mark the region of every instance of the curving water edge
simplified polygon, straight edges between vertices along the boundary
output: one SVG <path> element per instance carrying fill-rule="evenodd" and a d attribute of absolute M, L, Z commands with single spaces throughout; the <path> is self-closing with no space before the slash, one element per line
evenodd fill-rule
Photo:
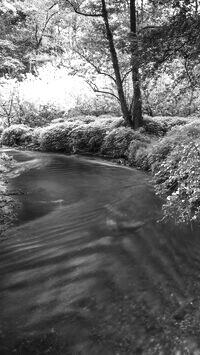
<path fill-rule="evenodd" d="M 34 152 L 12 152 L 18 161 L 18 166 L 9 185 L 10 190 L 21 190 L 24 194 L 18 196 L 22 206 L 18 213 L 18 221 L 16 226 L 8 232 L 7 239 L 1 242 L 0 255 L 0 354 L 81 354 L 85 355 L 106 354 L 158 354 L 160 350 L 167 354 L 174 353 L 179 350 L 179 342 L 173 339 L 173 330 L 183 322 L 185 316 L 180 315 L 183 308 L 189 307 L 197 300 L 200 265 L 200 240 L 197 232 L 193 232 L 188 228 L 179 229 L 172 226 L 157 223 L 160 213 L 160 202 L 155 196 L 146 175 L 141 172 L 86 158 Z M 171 326 L 172 332 L 168 333 Z"/>

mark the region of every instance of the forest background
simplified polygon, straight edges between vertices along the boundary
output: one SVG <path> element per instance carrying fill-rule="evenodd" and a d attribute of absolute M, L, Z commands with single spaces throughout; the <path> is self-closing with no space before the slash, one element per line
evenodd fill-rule
<path fill-rule="evenodd" d="M 133 95 L 132 75 L 134 70 L 139 70 L 143 112 L 153 115 L 177 115 L 186 116 L 199 113 L 199 14 L 198 1 L 153 0 L 143 1 L 82 1 L 78 0 L 46 1 L 31 0 L 19 1 L 1 1 L 0 11 L 1 23 L 0 54 L 1 96 L 0 115 L 7 118 L 8 123 L 18 116 L 18 120 L 28 110 L 35 114 L 42 109 L 48 108 L 65 110 L 76 109 L 85 113 L 93 111 L 121 113 L 120 96 L 116 81 L 116 65 L 119 70 L 125 98 L 128 108 L 131 106 Z M 113 60 L 104 19 L 102 13 L 102 3 L 105 3 L 117 62 L 113 69 Z M 130 21 L 130 10 L 133 14 L 132 25 Z M 131 3 L 134 8 L 130 9 Z"/>

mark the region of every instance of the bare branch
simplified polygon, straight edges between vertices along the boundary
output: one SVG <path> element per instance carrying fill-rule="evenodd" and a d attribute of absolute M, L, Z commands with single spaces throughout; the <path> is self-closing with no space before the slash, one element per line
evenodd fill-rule
<path fill-rule="evenodd" d="M 193 77 L 192 76 L 192 75 L 189 70 L 189 67 L 187 57 L 184 61 L 184 65 L 185 71 L 189 81 L 190 85 L 190 87 L 194 90 L 195 85 L 195 81 Z"/>
<path fill-rule="evenodd" d="M 49 17 L 48 15 L 48 11 L 47 13 L 45 22 L 44 26 L 42 30 L 41 37 L 42 37 L 47 27 L 47 26 L 51 19 L 53 17 L 59 12 L 57 11 L 53 12 Z"/>
<path fill-rule="evenodd" d="M 124 75 L 122 78 L 122 84 L 124 82 L 127 77 L 132 71 L 132 69 L 129 69 Z"/>
<path fill-rule="evenodd" d="M 35 39 L 38 47 L 38 26 L 36 23 L 35 30 Z"/>
<path fill-rule="evenodd" d="M 60 3 L 58 1 L 56 2 L 49 7 L 48 10 L 49 11 L 53 9 L 51 8 L 53 8 Z"/>
<path fill-rule="evenodd" d="M 120 102 L 119 97 L 116 95 L 108 91 L 100 90 L 101 89 L 97 89 L 93 91 L 99 93 L 106 95 L 111 95 L 112 96 Z"/>
<path fill-rule="evenodd" d="M 85 13 L 79 10 L 79 7 L 72 3 L 72 1 L 66 0 L 67 3 L 71 6 L 75 13 L 88 17 L 102 17 L 102 13 Z"/>
<path fill-rule="evenodd" d="M 98 74 L 103 75 L 108 77 L 116 83 L 116 81 L 114 77 L 110 74 L 103 71 L 94 63 L 86 56 L 82 53 L 78 51 L 80 50 L 74 49 L 77 54 L 81 57 L 89 64 L 95 69 Z"/>
<path fill-rule="evenodd" d="M 9 118 L 10 116 L 12 111 L 14 98 L 14 92 L 13 92 L 10 100 L 9 111 Z"/>
<path fill-rule="evenodd" d="M 106 95 L 110 95 L 112 96 L 120 102 L 120 100 L 118 96 L 111 92 L 99 89 L 96 84 L 95 84 L 88 79 L 85 79 L 86 83 L 90 86 L 95 93 L 100 93 Z"/>
<path fill-rule="evenodd" d="M 143 31 L 150 29 L 160 29 L 163 27 L 154 25 L 147 25 L 149 26 L 142 27 L 142 28 L 138 30 L 138 34 Z"/>
<path fill-rule="evenodd" d="M 41 31 L 40 37 L 38 39 L 38 26 L 36 23 L 36 27 L 35 36 L 37 45 L 37 49 L 39 48 L 41 43 L 44 36 L 44 34 L 48 25 L 49 21 L 50 23 L 51 18 L 55 16 L 58 12 L 58 11 L 53 12 L 50 16 L 49 14 L 49 10 L 48 9 L 46 16 L 44 25 Z"/>
<path fill-rule="evenodd" d="M 9 112 L 6 107 L 6 102 L 5 102 L 1 104 L 1 107 L 7 116 L 9 116 Z M 3 116 L 2 114 L 1 116 Z"/>
<path fill-rule="evenodd" d="M 50 39 L 54 39 L 54 36 L 46 34 L 43 34 L 43 37 L 50 38 Z"/>

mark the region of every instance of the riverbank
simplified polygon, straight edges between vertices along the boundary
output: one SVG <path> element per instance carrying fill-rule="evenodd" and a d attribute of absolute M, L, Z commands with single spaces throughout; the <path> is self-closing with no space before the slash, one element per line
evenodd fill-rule
<path fill-rule="evenodd" d="M 163 217 L 165 220 L 172 219 L 176 223 L 196 224 L 200 222 L 200 211 L 199 207 L 200 195 L 198 184 L 198 177 L 200 174 L 200 123 L 198 119 L 193 117 L 188 118 L 182 117 L 144 117 L 144 126 L 136 131 L 124 126 L 124 118 L 105 115 L 97 117 L 91 116 L 86 116 L 68 117 L 54 120 L 48 126 L 32 128 L 24 125 L 13 125 L 3 131 L 1 139 L 1 143 L 6 146 L 45 152 L 55 152 L 67 154 L 87 154 L 111 160 L 119 164 L 126 165 L 140 169 L 151 173 L 155 191 L 163 200 Z"/>
<path fill-rule="evenodd" d="M 0 237 L 2 237 L 3 233 L 4 232 L 10 227 L 12 226 L 15 220 L 16 216 L 16 211 L 19 206 L 18 205 L 18 204 L 13 196 L 17 194 L 17 192 L 9 191 L 8 188 L 8 180 L 13 176 L 13 172 L 15 168 L 15 164 L 16 164 L 12 157 L 9 156 L 3 152 L 0 156 Z"/>

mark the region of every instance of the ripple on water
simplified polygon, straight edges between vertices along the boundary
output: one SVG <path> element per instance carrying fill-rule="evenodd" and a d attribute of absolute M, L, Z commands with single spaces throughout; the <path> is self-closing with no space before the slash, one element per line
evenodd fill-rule
<path fill-rule="evenodd" d="M 172 311 L 189 299 L 191 295 L 186 279 L 192 273 L 198 277 L 200 262 L 199 242 L 196 235 L 186 230 L 181 231 L 170 226 L 156 223 L 160 210 L 160 203 L 149 188 L 145 175 L 137 171 L 98 164 L 83 159 L 69 158 L 57 155 L 41 155 L 37 153 L 31 153 L 31 158 L 46 162 L 38 171 L 38 165 L 12 180 L 12 188 L 22 187 L 33 192 L 21 197 L 22 209 L 19 213 L 19 225 L 9 231 L 7 240 L 2 242 L 0 253 L 1 328 L 0 347 L 5 354 L 17 347 L 19 354 L 27 354 L 31 347 L 36 348 L 36 342 L 42 346 L 42 336 L 48 346 L 54 346 L 54 354 L 78 353 L 86 355 L 101 354 L 116 354 L 122 344 L 126 348 L 124 341 L 124 329 L 126 329 L 126 337 L 133 348 L 141 336 L 144 343 L 149 341 L 149 333 L 145 329 L 137 315 L 137 305 L 144 307 L 150 318 L 152 314 L 156 323 L 156 315 Z M 40 209 L 41 200 L 47 213 L 42 214 L 36 219 L 31 208 Z M 56 204 L 49 212 L 48 203 L 61 200 L 63 202 Z M 54 345 L 49 341 L 49 334 L 55 334 Z M 23 161 L 23 153 L 19 152 L 21 159 Z M 115 322 L 121 322 L 119 329 Z M 123 350 L 127 354 L 131 354 L 128 350 Z M 191 236 L 188 243 L 188 232 Z M 125 312 L 126 319 L 122 318 Z"/>

